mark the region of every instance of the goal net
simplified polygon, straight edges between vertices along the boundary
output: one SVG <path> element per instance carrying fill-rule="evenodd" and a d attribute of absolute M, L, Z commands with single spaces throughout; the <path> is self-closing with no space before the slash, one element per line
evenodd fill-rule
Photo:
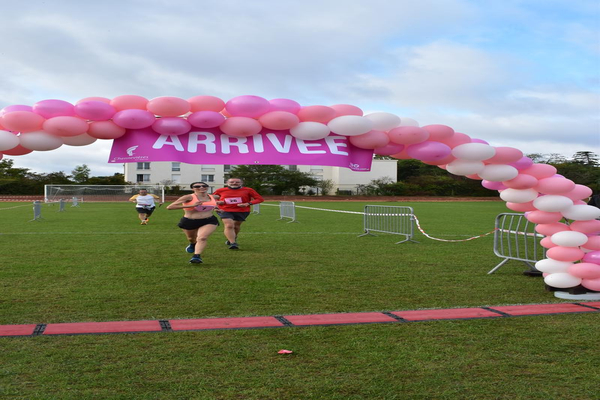
<path fill-rule="evenodd" d="M 70 185 L 45 185 L 44 192 L 44 198 L 45 202 L 56 202 L 62 199 L 70 201 L 74 198 L 78 201 L 87 202 L 115 201 L 126 201 L 135 194 L 138 194 L 140 189 L 146 189 L 150 194 L 154 194 L 160 197 L 162 203 L 164 200 L 164 185 Z"/>

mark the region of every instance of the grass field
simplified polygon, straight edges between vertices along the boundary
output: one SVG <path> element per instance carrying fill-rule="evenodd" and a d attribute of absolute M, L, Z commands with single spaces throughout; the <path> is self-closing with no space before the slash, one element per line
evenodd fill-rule
<path fill-rule="evenodd" d="M 43 205 L 41 221 L 34 221 L 31 203 L 0 203 L 0 324 L 18 324 L 279 315 L 402 310 L 564 302 L 545 290 L 541 279 L 522 276 L 525 266 L 513 260 L 492 275 L 486 273 L 500 261 L 493 253 L 492 236 L 459 243 L 433 241 L 417 233 L 418 243 L 394 244 L 400 237 L 391 235 L 357 237 L 362 233 L 362 216 L 297 208 L 298 224 L 278 221 L 278 207 L 265 205 L 244 224 L 238 252 L 227 250 L 221 228 L 211 237 L 201 265 L 189 265 L 185 237 L 175 225 L 182 213 L 159 208 L 147 226 L 141 226 L 131 203 L 85 203 L 58 213 L 58 205 Z M 0 398 L 21 399 L 409 399 L 588 399 L 597 398 L 597 313 L 501 319 L 423 322 L 419 323 L 139 334 L 0 338 Z M 426 233 L 442 239 L 463 239 L 492 231 L 496 215 L 507 210 L 502 202 L 416 203 L 394 204 L 413 207 Z M 302 206 L 362 212 L 365 202 L 302 202 Z M 295 351 L 287 357 L 276 353 L 282 348 Z"/>

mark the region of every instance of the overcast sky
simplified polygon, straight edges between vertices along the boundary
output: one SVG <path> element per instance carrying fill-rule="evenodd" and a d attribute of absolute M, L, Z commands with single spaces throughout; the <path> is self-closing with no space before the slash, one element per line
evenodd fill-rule
<path fill-rule="evenodd" d="M 255 95 L 267 98 L 290 98 L 304 105 L 354 104 L 366 112 L 385 111 L 417 120 L 421 125 L 443 124 L 496 146 L 513 146 L 527 153 L 559 153 L 569 157 L 579 150 L 600 153 L 600 6 L 599 0 L 246 0 L 203 1 L 198 0 L 32 1 L 3 3 L 0 54 L 0 108 L 15 104 L 31 105 L 44 99 L 60 99 L 74 103 L 83 98 L 96 96 L 111 98 L 129 93 L 151 98 L 163 96 L 189 97 L 208 94 L 226 100 L 241 95 Z M 15 166 L 38 172 L 72 171 L 76 165 L 87 164 L 95 176 L 124 172 L 121 164 L 107 164 L 111 141 L 99 141 L 86 147 L 63 146 L 56 150 L 6 158 L 14 159 Z"/>

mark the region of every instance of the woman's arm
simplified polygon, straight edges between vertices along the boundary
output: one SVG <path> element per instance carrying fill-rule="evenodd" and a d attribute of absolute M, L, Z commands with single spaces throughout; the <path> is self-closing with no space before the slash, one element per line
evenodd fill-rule
<path fill-rule="evenodd" d="M 183 203 L 189 202 L 193 199 L 191 195 L 184 195 L 174 202 L 167 206 L 167 210 L 176 210 L 188 208 L 194 208 L 197 204 L 184 206 Z"/>

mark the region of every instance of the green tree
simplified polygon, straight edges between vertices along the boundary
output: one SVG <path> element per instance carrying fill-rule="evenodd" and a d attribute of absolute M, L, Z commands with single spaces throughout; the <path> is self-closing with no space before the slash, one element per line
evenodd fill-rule
<path fill-rule="evenodd" d="M 86 184 L 97 185 L 128 185 L 124 178 L 124 174 L 120 173 L 116 173 L 111 176 L 107 176 L 91 177 L 87 179 Z"/>
<path fill-rule="evenodd" d="M 73 180 L 77 183 L 80 184 L 87 182 L 89 178 L 91 170 L 90 169 L 86 164 L 84 164 L 80 166 L 77 166 L 71 171 Z"/>
<path fill-rule="evenodd" d="M 574 154 L 572 158 L 573 162 L 582 164 L 586 165 L 599 166 L 599 156 L 593 152 L 589 151 L 579 151 Z"/>
<path fill-rule="evenodd" d="M 234 167 L 228 175 L 227 178 L 232 176 L 237 177 L 243 180 L 245 186 L 251 187 L 263 194 L 273 194 L 280 195 L 285 191 L 292 191 L 298 195 L 300 192 L 300 188 L 304 186 L 314 187 L 318 184 L 317 180 L 313 178 L 310 174 L 298 171 L 291 171 L 279 165 L 239 165 Z"/>
<path fill-rule="evenodd" d="M 318 182 L 316 186 L 318 188 L 321 190 L 321 194 L 325 196 L 331 194 L 332 191 L 335 185 L 334 181 L 329 179 L 325 180 L 323 180 Z"/>

